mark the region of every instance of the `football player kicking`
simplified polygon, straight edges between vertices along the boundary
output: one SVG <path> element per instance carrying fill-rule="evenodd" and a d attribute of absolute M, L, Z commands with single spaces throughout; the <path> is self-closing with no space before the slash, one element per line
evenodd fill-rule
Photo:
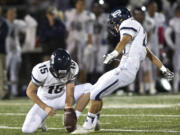
<path fill-rule="evenodd" d="M 131 17 L 131 15 L 127 8 L 120 8 L 109 15 L 110 32 L 113 34 L 117 34 L 120 33 L 120 41 L 117 45 L 114 51 L 109 54 L 105 57 L 104 64 L 108 64 L 118 56 L 122 54 L 121 62 L 120 63 L 117 68 L 114 69 L 102 75 L 96 83 L 92 87 L 90 91 L 90 106 L 87 118 L 83 125 L 83 128 L 78 129 L 73 132 L 73 134 L 87 133 L 92 131 L 93 128 L 94 130 L 94 120 L 97 116 L 97 113 L 101 110 L 102 104 L 102 103 L 101 99 L 106 96 L 110 94 L 115 90 L 120 87 L 122 87 L 126 86 L 134 81 L 140 66 L 140 64 L 147 56 L 151 61 L 151 62 L 157 66 L 160 69 L 167 79 L 171 80 L 174 76 L 174 74 L 168 70 L 156 56 L 150 51 L 148 47 L 146 47 L 146 34 L 141 24 Z"/>
<path fill-rule="evenodd" d="M 72 60 L 70 56 L 66 51 L 61 49 L 57 49 L 52 53 L 51 58 L 50 60 L 42 63 L 37 64 L 33 69 L 32 72 L 32 79 L 29 84 L 26 92 L 28 97 L 35 103 L 34 105 L 28 113 L 26 117 L 22 128 L 22 132 L 25 133 L 31 133 L 35 132 L 38 128 L 40 128 L 45 131 L 47 131 L 47 129 L 44 124 L 47 117 L 48 116 L 52 116 L 56 114 L 56 110 L 63 109 L 66 111 L 74 112 L 71 114 L 76 114 L 77 119 L 81 114 L 81 113 L 89 101 L 89 91 L 92 85 L 88 83 L 80 85 L 75 86 L 75 80 L 79 70 L 77 63 Z M 72 105 L 76 102 L 77 102 L 76 106 L 75 110 L 75 113 L 72 107 Z"/>

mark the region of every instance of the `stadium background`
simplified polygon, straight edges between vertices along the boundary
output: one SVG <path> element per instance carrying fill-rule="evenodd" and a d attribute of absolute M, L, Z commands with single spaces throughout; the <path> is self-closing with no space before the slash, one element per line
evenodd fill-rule
<path fill-rule="evenodd" d="M 25 95 L 25 91 L 28 83 L 31 78 L 31 71 L 34 65 L 38 63 L 43 61 L 43 53 L 44 53 L 42 49 L 43 47 L 41 44 L 39 37 L 39 31 L 42 21 L 41 21 L 44 16 L 45 16 L 45 12 L 47 11 L 48 7 L 56 7 L 60 12 L 61 10 L 62 14 L 74 7 L 75 3 L 75 0 L 41 0 L 43 1 L 27 0 L 23 1 L 17 0 L 7 1 L 9 0 L 2 0 L 1 2 L 0 0 L 0 5 L 2 9 L 2 16 L 6 17 L 6 11 L 10 8 L 14 7 L 17 8 L 17 19 L 24 19 L 25 15 L 30 14 L 37 22 L 38 23 L 36 31 L 36 41 L 34 44 L 34 48 L 30 50 L 28 50 L 22 51 L 22 62 L 20 65 L 20 71 L 18 75 L 19 76 L 18 87 L 18 96 L 23 96 Z M 132 9 L 137 6 L 141 6 L 145 5 L 148 1 L 146 0 L 142 0 L 138 1 L 134 0 L 104 0 L 106 1 L 100 0 L 90 0 L 86 1 L 85 9 L 91 11 L 92 13 L 92 6 L 94 2 L 100 3 L 101 5 L 102 10 L 104 13 L 108 13 L 113 9 L 123 6 L 127 7 L 130 9 Z M 169 19 L 173 17 L 174 15 L 173 10 L 178 1 L 164 0 L 166 1 L 156 0 L 156 2 L 158 6 L 158 12 L 160 12 L 164 14 L 166 18 L 165 24 L 165 28 L 168 24 Z M 164 42 L 163 47 L 160 51 L 161 54 L 160 57 L 167 67 L 173 70 L 172 63 L 172 56 L 173 52 L 166 44 L 166 42 Z M 111 51 L 112 49 L 120 39 L 117 36 L 116 38 L 109 36 L 107 41 L 108 43 L 109 49 L 107 50 Z M 99 74 L 93 74 L 92 76 L 91 72 L 89 76 L 87 74 L 87 79 L 82 81 L 83 82 L 87 81 L 92 83 L 96 82 L 96 81 L 99 76 Z M 20 33 L 20 44 L 23 49 L 25 37 L 26 35 L 23 33 Z M 59 47 L 64 48 L 66 48 L 67 44 L 61 43 L 60 41 L 59 46 Z M 104 71 L 106 71 L 114 67 L 110 66 L 107 66 Z M 138 88 L 138 84 L 136 87 L 136 92 Z M 64 20 L 66 18 L 63 18 L 63 22 Z M 64 40 L 66 40 L 65 37 Z"/>
<path fill-rule="evenodd" d="M 101 133 L 96 134 L 131 134 L 136 135 L 152 134 L 156 135 L 167 134 L 179 134 L 180 130 L 179 125 L 180 102 L 179 95 L 172 93 L 173 89 L 165 89 L 169 83 L 162 84 L 163 82 L 157 81 L 156 89 L 158 90 L 158 94 L 153 96 L 146 95 L 140 96 L 139 93 L 138 79 L 137 79 L 134 93 L 128 92 L 128 87 L 123 88 L 114 95 L 107 98 L 105 98 L 104 108 L 102 112 L 102 116 L 101 120 L 103 129 Z M 20 68 L 18 86 L 18 95 L 12 96 L 10 91 L 8 88 L 8 94 L 3 98 L 7 100 L 0 100 L 0 134 L 4 135 L 17 134 L 21 134 L 20 128 L 21 128 L 25 115 L 33 104 L 25 96 L 26 87 L 31 78 L 31 70 L 36 64 L 43 61 L 44 52 L 43 52 L 41 43 L 39 39 L 39 30 L 44 16 L 49 7 L 55 7 L 63 13 L 68 10 L 74 7 L 75 1 L 76 0 L 25 0 L 0 0 L 0 6 L 2 9 L 2 17 L 6 18 L 6 13 L 9 8 L 17 8 L 17 19 L 24 19 L 25 15 L 29 14 L 38 22 L 36 37 L 36 41 L 32 50 L 22 51 L 22 63 L 20 64 Z M 143 6 L 149 1 L 145 0 L 96 0 L 94 1 L 102 4 L 103 12 L 108 14 L 111 10 L 120 6 L 124 6 L 132 9 L 137 6 Z M 169 20 L 174 16 L 174 9 L 179 1 L 177 0 L 156 0 L 158 7 L 158 11 L 164 14 L 166 18 L 164 26 L 167 28 Z M 49 134 L 66 134 L 64 129 L 62 127 L 61 121 L 62 111 L 60 111 L 56 117 L 48 119 L 47 124 L 50 129 Z M 173 71 L 172 60 L 173 52 L 170 47 L 168 47 L 165 41 L 160 51 L 160 58 L 167 67 Z M 109 36 L 107 41 L 109 47 L 108 51 L 111 51 L 119 39 Z M 87 82 L 95 83 L 100 74 L 87 74 Z M 92 4 L 94 0 L 86 0 L 86 9 L 92 12 Z M 20 44 L 23 49 L 25 37 L 25 33 L 20 33 Z M 85 110 L 84 115 L 80 120 L 79 125 L 84 121 L 87 110 Z M 115 66 L 106 66 L 104 72 L 109 70 Z M 46 134 L 38 131 L 36 134 Z M 11 84 L 7 82 L 9 89 Z M 66 48 L 64 45 L 59 47 Z M 10 76 L 8 72 L 8 78 Z M 172 87 L 172 82 L 170 84 Z M 133 95 L 135 96 L 128 96 Z"/>

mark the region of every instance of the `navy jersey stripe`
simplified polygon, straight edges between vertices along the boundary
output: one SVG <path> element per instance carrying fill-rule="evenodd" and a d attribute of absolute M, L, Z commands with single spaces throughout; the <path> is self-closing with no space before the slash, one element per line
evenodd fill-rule
<path fill-rule="evenodd" d="M 134 32 L 138 32 L 137 31 L 135 28 L 131 27 L 123 27 L 119 30 L 125 30 L 123 29 L 129 30 L 133 30 Z"/>
<path fill-rule="evenodd" d="M 32 75 L 33 81 L 34 79 L 36 83 L 41 84 L 42 84 L 42 82 L 38 80 Z"/>
<path fill-rule="evenodd" d="M 101 94 L 107 90 L 108 89 L 119 81 L 118 78 L 117 80 L 105 88 L 99 93 L 97 95 L 95 98 L 95 100 L 100 100 L 100 98 L 99 98 Z"/>

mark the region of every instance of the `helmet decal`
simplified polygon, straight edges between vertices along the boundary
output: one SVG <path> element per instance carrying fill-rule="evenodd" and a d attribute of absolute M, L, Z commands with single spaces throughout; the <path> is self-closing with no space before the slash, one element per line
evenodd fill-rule
<path fill-rule="evenodd" d="M 121 15 L 121 10 L 116 10 L 113 14 L 112 12 L 112 16 L 115 18 L 119 15 Z"/>

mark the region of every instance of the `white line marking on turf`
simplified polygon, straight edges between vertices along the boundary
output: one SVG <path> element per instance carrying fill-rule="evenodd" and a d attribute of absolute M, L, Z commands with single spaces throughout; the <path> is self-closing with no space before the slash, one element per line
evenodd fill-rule
<path fill-rule="evenodd" d="M 179 133 L 180 131 L 172 130 L 166 130 L 168 129 L 160 130 L 143 130 L 129 129 L 101 129 L 101 131 L 110 132 L 157 132 L 155 133 L 159 132 L 168 133 L 166 132 L 171 133 Z M 21 127 L 12 127 L 0 125 L 0 129 L 10 129 L 21 130 Z M 65 130 L 65 128 L 47 128 L 50 130 Z"/>
<path fill-rule="evenodd" d="M 122 108 L 128 108 L 126 109 L 130 108 L 132 109 L 141 108 L 167 108 L 176 107 L 180 107 L 180 104 L 124 104 L 120 105 L 122 104 L 118 105 L 114 105 L 110 104 L 111 105 L 107 105 L 103 106 L 103 110 L 105 107 L 105 109 L 114 108 L 112 109 L 119 108 L 117 109 Z"/>
<path fill-rule="evenodd" d="M 144 123 L 172 123 L 174 121 L 139 121 L 137 122 Z"/>
<path fill-rule="evenodd" d="M 4 125 L 0 126 L 0 129 L 18 129 L 18 130 L 22 128 L 23 127 L 15 127 L 3 126 Z M 62 130 L 66 128 L 49 128 L 47 129 L 54 130 Z"/>
<path fill-rule="evenodd" d="M 101 129 L 101 131 L 114 132 L 159 132 L 168 133 L 166 132 L 171 133 L 176 133 L 180 132 L 180 131 L 172 130 L 166 130 L 168 129 L 160 130 L 141 130 L 127 129 Z"/>
<path fill-rule="evenodd" d="M 169 108 L 176 107 L 180 107 L 180 104 L 116 104 L 118 105 L 114 104 L 116 105 L 112 104 L 106 104 L 108 105 L 104 105 L 103 108 L 104 109 L 112 109 L 110 108 L 117 109 L 122 108 L 129 109 L 144 108 Z M 19 106 L 26 105 L 24 106 L 30 105 L 34 105 L 30 103 L 13 103 L 9 104 L 8 102 L 8 104 L 4 103 L 0 103 L 0 106 L 6 105 L 10 106 L 8 105 L 12 106 L 10 105 L 15 106 Z"/>
<path fill-rule="evenodd" d="M 177 118 L 175 117 L 180 117 L 180 115 L 170 115 L 156 114 L 140 114 L 138 115 L 134 114 L 136 115 L 130 114 L 101 114 L 101 117 L 172 117 Z M 0 116 L 25 116 L 28 114 L 26 113 L 0 113 Z M 63 116 L 63 114 L 56 114 L 55 117 Z M 87 116 L 87 114 L 83 114 L 80 116 Z"/>

